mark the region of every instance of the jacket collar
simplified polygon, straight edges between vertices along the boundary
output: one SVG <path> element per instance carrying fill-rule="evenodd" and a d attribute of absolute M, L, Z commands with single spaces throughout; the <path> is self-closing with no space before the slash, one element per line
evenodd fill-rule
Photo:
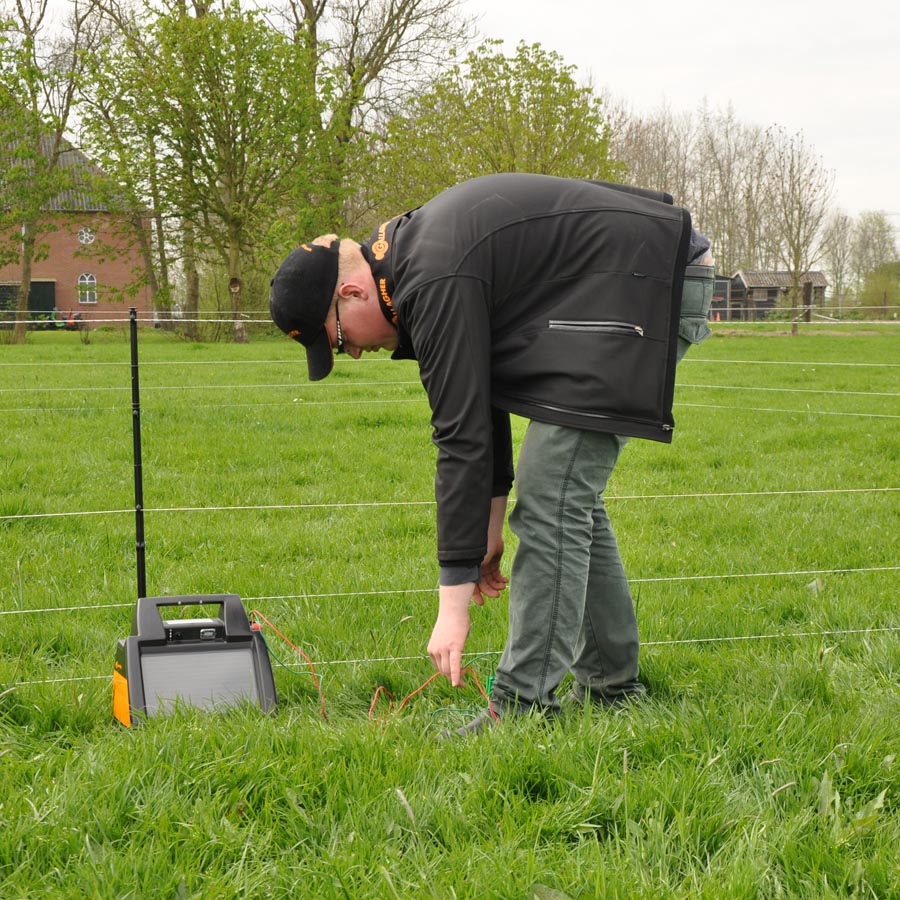
<path fill-rule="evenodd" d="M 396 217 L 379 225 L 368 240 L 361 245 L 361 251 L 371 269 L 378 293 L 378 297 L 382 313 L 387 321 L 398 327 L 398 317 L 393 302 L 393 298 L 395 286 L 392 253 L 394 232 L 401 217 Z"/>

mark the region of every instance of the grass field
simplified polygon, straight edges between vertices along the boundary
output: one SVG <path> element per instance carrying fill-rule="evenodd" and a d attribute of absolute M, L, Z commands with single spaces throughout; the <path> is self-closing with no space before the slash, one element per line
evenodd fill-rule
<path fill-rule="evenodd" d="M 321 678 L 328 719 L 303 661 L 271 634 L 280 710 L 267 718 L 251 707 L 216 715 L 184 710 L 127 731 L 112 720 L 110 678 L 117 639 L 128 634 L 136 595 L 131 390 L 127 336 L 100 331 L 85 345 L 76 334 L 35 333 L 25 346 L 0 346 L 0 900 L 24 898 L 720 898 L 900 898 L 900 333 L 895 326 L 808 327 L 796 338 L 765 327 L 722 327 L 680 367 L 674 444 L 631 441 L 610 484 L 608 503 L 637 601 L 649 700 L 625 711 L 575 713 L 549 726 L 529 718 L 469 741 L 438 743 L 437 731 L 463 721 L 484 702 L 472 678 L 461 692 L 435 681 L 398 710 L 375 691 L 387 687 L 399 703 L 432 675 L 424 650 L 436 609 L 432 449 L 427 406 L 412 363 L 340 360 L 331 378 L 311 386 L 295 344 L 261 337 L 246 345 L 187 343 L 163 332 L 142 331 L 140 348 L 147 587 L 149 595 L 238 593 L 311 657 Z M 505 639 L 505 600 L 475 610 L 467 660 L 484 684 Z"/>

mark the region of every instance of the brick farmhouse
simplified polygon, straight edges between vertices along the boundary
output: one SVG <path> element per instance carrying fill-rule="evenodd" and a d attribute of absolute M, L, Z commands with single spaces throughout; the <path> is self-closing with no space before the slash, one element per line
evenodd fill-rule
<path fill-rule="evenodd" d="M 60 159 L 60 165 L 71 170 L 72 185 L 49 202 L 39 226 L 39 251 L 32 267 L 32 281 L 28 304 L 29 316 L 37 321 L 53 318 L 64 322 L 76 316 L 86 325 L 128 320 L 128 307 L 136 306 L 140 312 L 150 314 L 152 307 L 150 292 L 143 279 L 144 263 L 132 217 L 112 211 L 97 186 L 102 183 L 103 175 L 79 149 L 67 145 Z M 0 266 L 0 319 L 13 317 L 22 277 L 21 260 Z M 2 236 L 4 242 L 17 239 L 14 233 Z"/>

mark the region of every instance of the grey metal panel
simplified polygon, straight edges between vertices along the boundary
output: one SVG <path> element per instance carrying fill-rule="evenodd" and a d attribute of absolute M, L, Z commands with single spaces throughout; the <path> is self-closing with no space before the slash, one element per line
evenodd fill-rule
<path fill-rule="evenodd" d="M 196 707 L 231 706 L 244 701 L 259 703 L 252 649 L 249 644 L 241 647 L 216 646 L 214 652 L 179 648 L 177 652 L 154 653 L 145 651 L 141 654 L 143 685 L 147 716 L 169 712 L 176 701 Z"/>

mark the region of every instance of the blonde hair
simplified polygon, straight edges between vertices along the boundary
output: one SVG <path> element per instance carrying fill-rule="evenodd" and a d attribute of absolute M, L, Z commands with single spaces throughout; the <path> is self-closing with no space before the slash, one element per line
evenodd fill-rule
<path fill-rule="evenodd" d="M 334 294 L 331 301 L 333 306 L 338 298 L 338 292 L 342 283 L 350 274 L 358 269 L 361 261 L 364 261 L 359 251 L 360 244 L 352 239 L 341 239 L 335 234 L 326 234 L 317 237 L 310 242 L 314 245 L 329 246 L 336 240 L 340 240 L 338 268 L 338 276 Z"/>

